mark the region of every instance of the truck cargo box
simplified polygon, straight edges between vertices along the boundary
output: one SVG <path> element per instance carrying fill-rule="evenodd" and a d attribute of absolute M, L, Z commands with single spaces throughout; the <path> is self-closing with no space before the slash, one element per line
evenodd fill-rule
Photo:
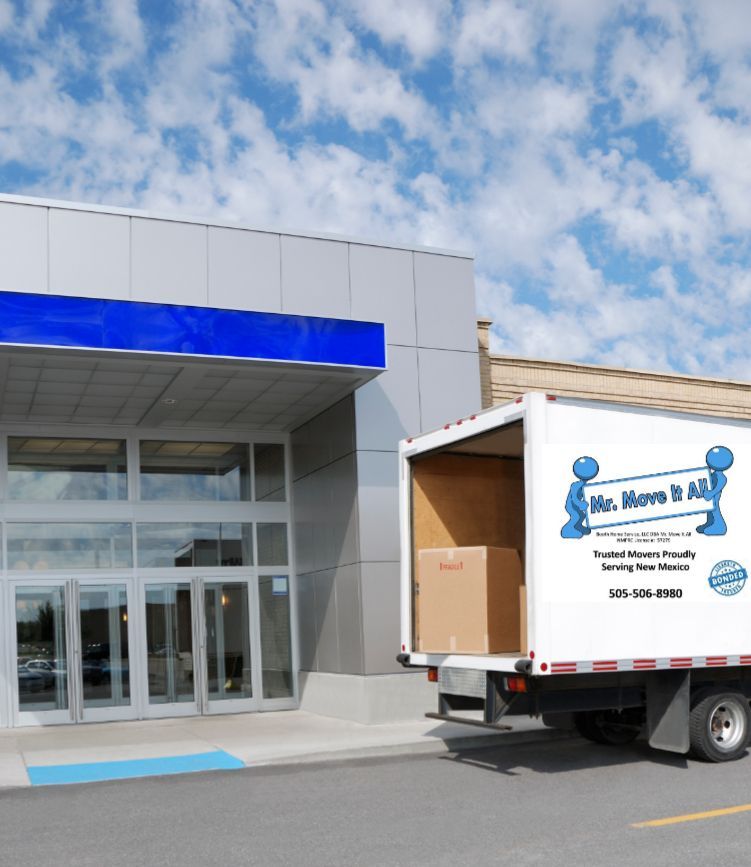
<path fill-rule="evenodd" d="M 751 512 L 747 500 L 751 485 L 751 425 L 740 421 L 530 394 L 508 405 L 496 407 L 401 443 L 402 649 L 412 664 L 507 672 L 523 670 L 538 677 L 560 674 L 751 665 L 751 589 L 746 586 L 751 554 Z M 527 645 L 492 653 L 422 652 L 415 638 L 420 604 L 416 591 L 418 550 L 474 546 L 509 548 L 519 552 L 526 603 L 519 629 L 527 632 Z"/>

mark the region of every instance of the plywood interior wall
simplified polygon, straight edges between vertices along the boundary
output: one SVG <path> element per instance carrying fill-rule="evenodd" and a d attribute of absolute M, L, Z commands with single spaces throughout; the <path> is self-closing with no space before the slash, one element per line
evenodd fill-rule
<path fill-rule="evenodd" d="M 415 549 L 485 545 L 519 550 L 524 563 L 525 531 L 523 461 L 503 458 L 440 454 L 413 463 L 413 536 Z"/>

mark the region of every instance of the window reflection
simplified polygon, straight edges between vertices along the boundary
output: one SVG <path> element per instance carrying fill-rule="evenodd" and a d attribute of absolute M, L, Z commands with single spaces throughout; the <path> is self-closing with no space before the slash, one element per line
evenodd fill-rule
<path fill-rule="evenodd" d="M 287 525 L 283 523 L 257 523 L 258 563 L 262 566 L 276 566 L 288 564 L 287 543 Z"/>
<path fill-rule="evenodd" d="M 190 583 L 175 584 L 146 584 L 146 621 L 149 703 L 156 704 L 188 702 L 194 700 L 194 682 L 191 599 Z"/>
<path fill-rule="evenodd" d="M 16 635 L 18 698 L 20 710 L 63 710 L 68 708 L 68 674 L 66 648 L 64 588 L 60 586 L 48 587 L 24 587 L 16 589 Z"/>
<path fill-rule="evenodd" d="M 124 440 L 8 437 L 8 499 L 15 500 L 51 501 L 64 500 L 127 500 L 126 448 Z"/>
<path fill-rule="evenodd" d="M 247 583 L 225 583 L 214 582 L 205 584 L 204 595 L 208 697 L 212 701 L 252 697 L 252 685 L 250 643 L 250 633 Z"/>
<path fill-rule="evenodd" d="M 140 445 L 140 476 L 141 498 L 145 500 L 178 500 L 241 501 L 250 499 L 249 448 L 247 444 L 199 442 L 155 441 L 143 441 Z"/>
<path fill-rule="evenodd" d="M 132 566 L 132 536 L 131 525 L 126 523 L 8 523 L 7 528 L 8 567 L 13 570 L 38 570 L 81 568 L 128 568 Z"/>
<path fill-rule="evenodd" d="M 254 449 L 255 494 L 257 502 L 281 502 L 286 500 L 285 486 L 284 446 L 279 444 L 255 444 Z"/>
<path fill-rule="evenodd" d="M 80 629 L 82 653 L 81 668 L 84 707 L 109 707 L 126 706 L 130 704 L 130 683 L 129 672 L 127 592 L 124 585 L 103 585 L 85 586 L 80 589 Z"/>
<path fill-rule="evenodd" d="M 264 575 L 259 577 L 262 677 L 264 698 L 278 698 L 292 696 L 293 690 L 291 656 L 290 613 L 289 602 L 289 579 L 287 575 L 278 576 Z"/>
<path fill-rule="evenodd" d="M 138 566 L 142 568 L 240 566 L 253 565 L 252 523 L 207 523 L 145 523 L 137 525 Z"/>

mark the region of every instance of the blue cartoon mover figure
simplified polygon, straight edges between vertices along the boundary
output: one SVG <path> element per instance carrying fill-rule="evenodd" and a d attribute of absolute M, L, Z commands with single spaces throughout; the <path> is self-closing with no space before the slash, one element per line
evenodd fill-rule
<path fill-rule="evenodd" d="M 588 507 L 583 492 L 584 485 L 596 476 L 599 471 L 598 463 L 594 458 L 587 456 L 582 456 L 573 463 L 573 472 L 578 481 L 572 482 L 564 507 L 570 518 L 561 530 L 561 536 L 565 539 L 578 539 L 592 531 L 584 525 Z"/>
<path fill-rule="evenodd" d="M 721 513 L 719 503 L 722 492 L 727 482 L 725 471 L 732 466 L 734 458 L 731 450 L 724 446 L 716 446 L 709 449 L 706 455 L 706 462 L 710 472 L 710 487 L 703 493 L 704 499 L 711 502 L 711 507 L 707 512 L 707 518 L 705 523 L 696 528 L 697 532 L 710 536 L 724 536 L 728 528 Z"/>

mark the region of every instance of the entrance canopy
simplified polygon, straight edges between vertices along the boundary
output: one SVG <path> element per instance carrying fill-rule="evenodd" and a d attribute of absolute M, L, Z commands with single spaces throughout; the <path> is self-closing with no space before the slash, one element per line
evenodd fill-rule
<path fill-rule="evenodd" d="M 111 424 L 177 427 L 292 430 L 385 370 L 385 327 L 380 323 L 176 305 L 4 292 L 0 292 L 0 422 Z"/>

